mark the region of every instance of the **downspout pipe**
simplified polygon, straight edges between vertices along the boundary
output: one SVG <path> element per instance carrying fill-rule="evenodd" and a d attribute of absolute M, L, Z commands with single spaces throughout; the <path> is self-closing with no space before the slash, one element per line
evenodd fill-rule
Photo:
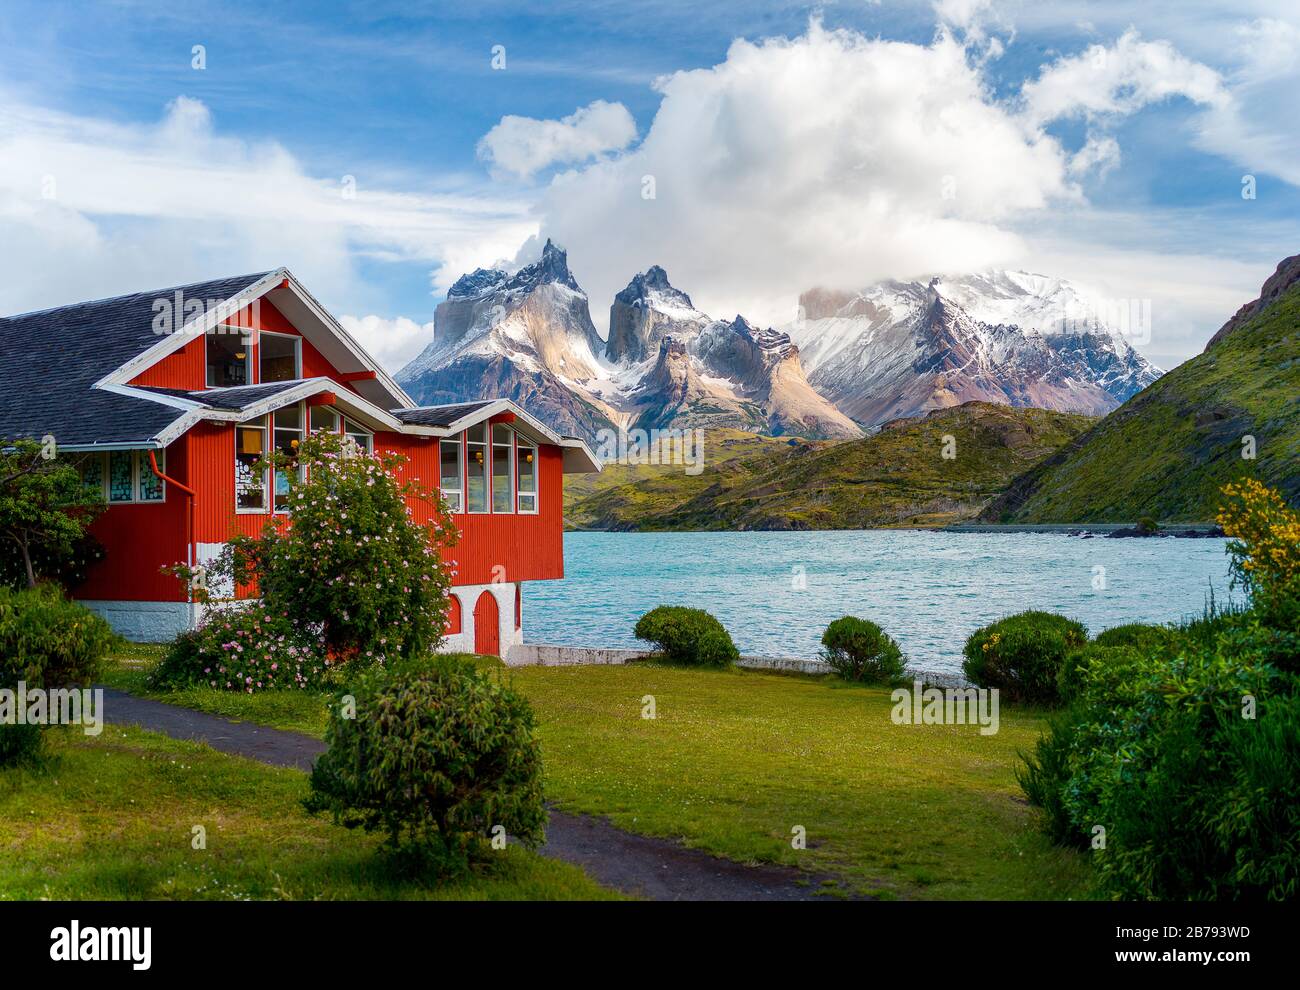
<path fill-rule="evenodd" d="M 162 473 L 157 465 L 156 452 L 152 447 L 149 451 L 149 462 L 152 473 L 166 484 L 170 484 L 188 496 L 187 530 L 186 535 L 188 565 L 192 568 L 197 564 L 194 543 L 195 521 L 195 499 L 196 493 L 194 489 Z M 187 591 L 187 600 L 192 601 L 192 592 Z"/>

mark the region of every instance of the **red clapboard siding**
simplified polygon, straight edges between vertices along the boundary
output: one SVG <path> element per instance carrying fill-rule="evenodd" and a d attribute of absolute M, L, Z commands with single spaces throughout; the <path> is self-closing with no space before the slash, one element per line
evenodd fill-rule
<path fill-rule="evenodd" d="M 112 505 L 92 524 L 91 531 L 106 549 L 106 557 L 90 569 L 87 581 L 75 590 L 75 597 L 90 600 L 127 601 L 185 601 L 184 584 L 174 576 L 161 574 L 161 568 L 185 562 L 188 503 L 185 493 L 167 485 L 164 503 Z M 182 438 L 167 448 L 163 472 L 185 484 L 188 471 L 186 439 Z"/>
<path fill-rule="evenodd" d="M 179 350 L 169 355 L 131 380 L 129 384 L 190 390 L 197 390 L 205 387 L 206 374 L 205 363 L 205 345 L 202 337 L 191 340 Z"/>

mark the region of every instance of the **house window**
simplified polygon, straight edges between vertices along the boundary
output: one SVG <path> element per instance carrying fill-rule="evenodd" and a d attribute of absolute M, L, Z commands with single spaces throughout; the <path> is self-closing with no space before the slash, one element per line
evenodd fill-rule
<path fill-rule="evenodd" d="M 165 501 L 165 485 L 151 470 L 148 451 L 125 450 L 105 453 L 92 453 L 83 458 L 79 465 L 83 483 L 111 505 Z M 157 450 L 156 454 L 160 471 L 165 471 L 165 450 Z"/>
<path fill-rule="evenodd" d="M 255 470 L 254 466 L 263 459 L 266 448 L 266 417 L 251 423 L 236 425 L 235 475 L 236 509 L 242 512 L 265 512 L 268 507 L 268 472 Z"/>
<path fill-rule="evenodd" d="M 300 337 L 263 331 L 258 333 L 259 347 L 259 382 L 266 383 L 294 380 L 301 377 Z"/>
<path fill-rule="evenodd" d="M 497 424 L 492 426 L 492 512 L 497 513 L 510 513 L 514 511 L 514 487 L 513 483 L 514 465 L 513 432 L 508 426 Z"/>
<path fill-rule="evenodd" d="M 462 481 L 463 470 L 462 459 L 463 450 L 461 440 L 458 438 L 440 441 L 440 478 L 439 485 L 440 491 L 451 512 L 458 513 L 464 511 Z"/>
<path fill-rule="evenodd" d="M 473 513 L 484 513 L 488 511 L 488 449 L 486 424 L 479 424 L 466 430 L 467 466 L 466 477 L 467 511 Z"/>
<path fill-rule="evenodd" d="M 277 451 L 290 459 L 291 464 L 288 470 L 275 470 L 274 475 L 274 488 L 275 512 L 288 512 L 288 497 L 290 490 L 290 472 L 300 470 L 297 465 L 300 444 L 303 438 L 303 411 L 301 405 L 292 405 L 274 412 L 274 443 Z"/>
<path fill-rule="evenodd" d="M 325 432 L 330 433 L 338 433 L 338 414 L 334 409 L 328 406 L 311 406 L 310 411 L 310 432 L 315 433 Z"/>
<path fill-rule="evenodd" d="M 360 425 L 345 417 L 344 422 L 344 434 L 356 443 L 361 450 L 368 454 L 373 453 L 373 434 L 366 430 Z"/>
<path fill-rule="evenodd" d="M 534 513 L 538 511 L 537 493 L 538 452 L 535 446 L 520 443 L 517 448 L 518 486 L 518 513 Z"/>
<path fill-rule="evenodd" d="M 108 500 L 111 503 L 130 502 L 135 500 L 135 451 L 110 451 L 108 458 Z"/>
<path fill-rule="evenodd" d="M 249 330 L 245 328 L 221 325 L 205 333 L 206 359 L 206 387 L 237 387 L 251 384 L 251 349 L 248 339 Z"/>

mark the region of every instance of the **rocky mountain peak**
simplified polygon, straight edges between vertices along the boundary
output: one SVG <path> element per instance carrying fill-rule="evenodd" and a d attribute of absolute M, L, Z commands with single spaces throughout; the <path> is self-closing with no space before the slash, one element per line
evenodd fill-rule
<path fill-rule="evenodd" d="M 1233 333 L 1245 322 L 1273 303 L 1283 294 L 1300 280 L 1300 255 L 1295 255 L 1285 259 L 1279 263 L 1275 271 L 1263 284 L 1259 298 L 1243 306 L 1216 333 L 1206 345 L 1207 351 Z"/>

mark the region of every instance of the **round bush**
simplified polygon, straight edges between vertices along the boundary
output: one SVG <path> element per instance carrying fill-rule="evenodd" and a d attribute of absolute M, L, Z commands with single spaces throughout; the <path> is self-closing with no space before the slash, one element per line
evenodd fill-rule
<path fill-rule="evenodd" d="M 967 678 L 979 688 L 997 688 L 1008 701 L 1050 704 L 1059 701 L 1058 678 L 1068 656 L 1087 642 L 1087 630 L 1083 625 L 1060 615 L 1038 611 L 1026 611 L 997 621 L 974 632 L 965 643 L 963 670 Z"/>
<path fill-rule="evenodd" d="M 105 620 L 78 603 L 65 599 L 55 586 L 45 585 L 19 592 L 0 586 L 0 686 L 12 687 L 22 680 L 30 687 L 55 687 L 88 683 L 98 676 L 105 656 L 120 640 Z"/>
<path fill-rule="evenodd" d="M 1127 646 L 1158 653 L 1171 644 L 1175 635 L 1173 631 L 1167 627 L 1137 623 L 1131 623 L 1114 627 L 1103 631 L 1093 639 L 1098 646 L 1108 647 Z"/>
<path fill-rule="evenodd" d="M 14 690 L 21 681 L 29 688 L 51 688 L 89 684 L 98 676 L 105 656 L 120 641 L 107 622 L 78 603 L 65 599 L 55 586 L 43 585 L 36 588 L 16 591 L 0 586 L 0 688 Z M 0 724 L 0 767 L 34 759 L 41 750 L 41 726 Z"/>
<path fill-rule="evenodd" d="M 822 636 L 823 657 L 833 670 L 844 680 L 868 683 L 891 683 L 901 678 L 905 671 L 904 659 L 898 644 L 875 623 L 852 616 L 845 616 L 831 622 Z"/>
<path fill-rule="evenodd" d="M 718 620 L 706 611 L 678 606 L 659 606 L 642 616 L 635 626 L 634 633 L 636 637 L 654 644 L 658 652 L 668 661 L 685 665 L 721 668 L 730 666 L 738 660 L 739 653 L 727 631 Z"/>
<path fill-rule="evenodd" d="M 150 676 L 150 686 L 157 689 L 172 689 L 198 685 L 250 694 L 277 688 L 313 689 L 326 685 L 331 666 L 322 639 L 313 637 L 285 615 L 273 613 L 263 602 L 251 601 L 245 604 L 208 612 L 200 629 L 179 634 Z"/>
<path fill-rule="evenodd" d="M 387 670 L 373 668 L 360 677 L 351 692 L 355 709 L 346 700 L 332 708 L 326 738 L 329 748 L 314 765 L 306 806 L 311 812 L 330 811 L 343 826 L 385 831 L 392 848 L 405 847 L 427 855 L 446 870 L 461 870 L 495 826 L 502 826 L 512 838 L 532 847 L 542 841 L 546 814 L 543 801 L 540 748 L 534 734 L 534 716 L 526 699 L 461 658 L 440 657 L 425 663 L 403 663 Z"/>

